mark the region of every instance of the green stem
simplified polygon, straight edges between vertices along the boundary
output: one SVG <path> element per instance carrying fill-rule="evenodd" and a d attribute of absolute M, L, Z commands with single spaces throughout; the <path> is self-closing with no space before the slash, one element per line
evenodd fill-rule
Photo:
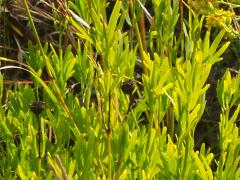
<path fill-rule="evenodd" d="M 171 139 L 175 138 L 174 137 L 174 120 L 172 107 L 169 107 L 169 108 L 166 114 L 166 123 L 168 131 L 169 136 L 170 134 Z"/>
<path fill-rule="evenodd" d="M 142 42 L 143 49 L 145 52 L 147 48 L 146 41 L 146 30 L 145 25 L 144 14 L 142 11 L 139 22 L 140 29 L 140 33 Z"/>
<path fill-rule="evenodd" d="M 42 158 L 38 157 L 38 169 L 37 174 L 38 172 L 38 177 L 42 177 L 40 176 L 41 168 L 41 159 Z"/>
<path fill-rule="evenodd" d="M 136 35 L 137 41 L 139 45 L 139 47 L 140 57 L 142 61 L 143 69 L 144 74 L 148 75 L 148 71 L 147 68 L 144 63 L 145 56 L 144 55 L 144 46 L 142 41 L 141 34 L 139 30 L 138 23 L 136 22 L 134 22 L 134 28 Z M 136 19 L 136 16 L 133 8 L 133 4 L 132 0 L 130 0 L 129 4 L 130 8 L 130 9 L 132 16 L 133 21 L 137 20 Z"/>
<path fill-rule="evenodd" d="M 40 38 L 39 37 L 35 26 L 28 6 L 27 0 L 22 1 L 24 2 L 25 9 L 27 13 L 28 18 L 36 40 L 39 47 L 45 63 L 47 72 L 50 78 L 51 79 L 56 92 L 59 98 L 59 100 L 64 110 L 68 116 L 73 126 L 76 130 L 75 132 L 74 130 L 76 136 L 79 137 L 80 137 L 80 131 L 77 126 L 66 104 L 59 88 L 56 83 L 50 70 L 50 66 L 51 66 L 48 58 L 45 53 L 41 44 Z"/>
<path fill-rule="evenodd" d="M 221 128 L 219 136 L 221 138 L 219 139 L 220 145 L 220 155 L 219 160 L 218 173 L 218 175 L 219 173 L 218 178 L 221 180 L 223 179 L 223 175 L 224 163 L 224 156 L 226 149 L 224 149 L 224 132 L 227 125 L 228 120 L 229 116 L 229 111 L 228 109 L 226 110 L 222 110 L 222 116 L 223 114 L 221 121 L 221 125 L 220 129 Z"/>
<path fill-rule="evenodd" d="M 182 177 L 181 179 L 185 179 L 186 172 L 187 168 L 188 161 L 189 147 L 189 137 L 190 139 L 189 135 L 187 135 L 186 142 L 185 150 L 184 163 L 183 168 L 181 173 Z"/>
<path fill-rule="evenodd" d="M 112 178 L 112 161 L 111 146 L 111 132 L 108 132 L 107 135 L 107 143 L 108 147 L 109 161 L 109 165 L 108 169 L 109 167 L 108 172 L 109 170 L 108 174 L 109 173 L 108 177 L 109 175 L 109 180 L 113 179 Z"/>
<path fill-rule="evenodd" d="M 28 18 L 32 29 L 36 40 L 38 45 L 39 45 L 40 50 L 42 55 L 44 56 L 44 60 L 46 61 L 45 56 L 46 56 L 44 52 L 43 48 L 41 44 L 40 38 L 39 37 L 35 26 L 31 15 L 27 1 L 28 0 L 24 0 L 24 3 L 25 9 L 27 13 Z"/>
<path fill-rule="evenodd" d="M 38 166 L 37 168 L 38 170 L 37 169 L 38 177 L 42 177 L 40 176 L 41 168 L 41 124 L 39 115 L 37 115 L 38 125 L 39 125 L 38 130 Z"/>
<path fill-rule="evenodd" d="M 184 56 L 184 40 L 183 25 L 184 21 L 183 20 L 183 4 L 182 0 L 180 0 L 180 25 L 181 29 L 180 34 L 181 48 L 181 56 L 185 57 Z"/>
<path fill-rule="evenodd" d="M 107 140 L 108 146 L 109 162 L 109 179 L 111 180 L 112 178 L 112 160 L 111 145 L 111 92 L 109 88 L 109 107 L 108 111 L 109 109 L 108 113 L 109 111 L 108 117 L 109 115 L 108 119 L 107 132 Z"/>

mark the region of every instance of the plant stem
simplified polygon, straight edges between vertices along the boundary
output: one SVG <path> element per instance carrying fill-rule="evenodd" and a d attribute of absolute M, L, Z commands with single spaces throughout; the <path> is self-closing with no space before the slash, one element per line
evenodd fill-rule
<path fill-rule="evenodd" d="M 166 123 L 168 131 L 169 136 L 170 134 L 171 139 L 175 138 L 174 137 L 174 120 L 172 107 L 169 107 L 169 108 L 166 114 Z"/>
<path fill-rule="evenodd" d="M 111 132 L 108 132 L 107 135 L 107 140 L 108 150 L 109 160 L 109 164 L 108 168 L 109 166 L 108 172 L 109 174 L 108 175 L 110 180 L 112 179 L 112 161 L 111 146 Z"/>
<path fill-rule="evenodd" d="M 183 0 L 178 1 L 180 2 L 180 29 L 181 27 L 180 34 L 181 48 L 181 56 L 184 56 L 184 41 L 183 26 L 183 22 L 184 24 L 183 17 L 183 1 L 182 3 Z"/>
<path fill-rule="evenodd" d="M 144 18 L 144 14 L 142 11 L 139 22 L 140 29 L 140 33 L 142 42 L 143 49 L 145 52 L 147 48 L 146 41 L 146 31 Z"/>
<path fill-rule="evenodd" d="M 109 179 L 111 180 L 112 178 L 112 161 L 111 146 L 111 126 L 110 128 L 111 124 L 111 92 L 109 88 L 109 109 L 108 113 L 109 111 L 108 117 L 109 115 L 108 119 L 107 132 L 107 140 L 109 159 Z"/>
<path fill-rule="evenodd" d="M 189 137 L 190 139 L 189 135 L 187 135 L 186 142 L 185 150 L 184 163 L 182 173 L 181 172 L 182 178 L 180 179 L 185 179 L 187 167 L 188 160 L 188 156 L 189 150 L 188 152 L 189 148 Z"/>
<path fill-rule="evenodd" d="M 137 22 L 134 22 L 134 28 L 136 35 L 137 41 L 139 45 L 140 57 L 142 61 L 143 70 L 144 74 L 148 75 L 148 71 L 144 63 L 145 58 L 144 53 L 144 48 L 143 43 L 141 38 L 141 34 L 139 30 L 139 28 Z M 130 0 L 129 4 L 130 8 L 130 9 L 132 16 L 133 21 L 137 20 L 136 19 L 136 16 L 133 8 L 133 4 L 132 0 Z"/>
<path fill-rule="evenodd" d="M 38 177 L 40 177 L 41 167 L 41 126 L 40 117 L 38 113 L 37 115 L 36 115 L 39 127 L 38 128 L 38 172 L 37 170 L 38 174 Z"/>
<path fill-rule="evenodd" d="M 25 9 L 33 31 L 38 45 L 40 49 L 40 51 L 43 57 L 46 67 L 47 72 L 49 76 L 53 83 L 53 85 L 57 94 L 59 98 L 59 100 L 64 110 L 68 116 L 73 126 L 73 127 L 77 130 L 73 132 L 79 139 L 81 134 L 76 124 L 65 102 L 60 90 L 55 81 L 50 69 L 50 65 L 51 66 L 48 58 L 45 53 L 41 44 L 41 42 L 36 29 L 31 15 L 30 12 L 27 2 L 27 0 L 24 0 L 24 3 Z"/>

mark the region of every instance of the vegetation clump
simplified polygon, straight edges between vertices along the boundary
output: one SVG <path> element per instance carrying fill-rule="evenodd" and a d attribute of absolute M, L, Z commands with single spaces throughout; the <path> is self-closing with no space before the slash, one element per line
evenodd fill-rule
<path fill-rule="evenodd" d="M 240 91 L 240 82 L 239 71 L 233 66 L 225 67 L 220 63 L 237 61 L 240 34 L 239 17 L 240 1 L 158 0 L 119 0 L 115 1 L 99 0 L 64 1 L 60 0 L 52 1 L 0 0 L 0 47 L 0 172 L 1 179 L 207 179 L 240 179 L 240 137 L 239 133 Z M 213 72 L 221 72 L 223 77 L 215 77 Z"/>

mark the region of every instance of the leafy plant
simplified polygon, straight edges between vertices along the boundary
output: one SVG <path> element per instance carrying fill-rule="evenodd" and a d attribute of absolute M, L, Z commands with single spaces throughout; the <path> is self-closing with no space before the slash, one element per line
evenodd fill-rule
<path fill-rule="evenodd" d="M 6 74 L 0 74 L 0 98 L 2 104 L 0 108 L 0 177 L 6 179 L 144 179 L 239 179 L 240 175 L 239 160 L 240 147 L 238 115 L 240 110 L 239 99 L 239 74 L 233 77 L 228 69 L 218 84 L 216 95 L 222 108 L 219 121 L 218 148 L 217 153 L 204 143 L 197 147 L 195 141 L 196 127 L 203 118 L 206 107 L 206 95 L 211 85 L 208 81 L 213 65 L 223 60 L 223 56 L 230 44 L 229 34 L 237 38 L 239 34 L 232 24 L 236 20 L 232 9 L 234 5 L 227 2 L 209 1 L 166 1 L 162 0 L 142 1 L 102 1 L 94 0 L 43 2 L 47 7 L 51 7 L 54 27 L 57 31 L 57 43 L 51 42 L 43 44 L 28 1 L 24 0 L 21 4 L 32 29 L 36 43 L 29 41 L 28 46 L 22 53 L 24 61 L 20 62 L 9 57 L 0 57 L 6 65 L 0 67 L 0 71 L 11 71 L 15 69 L 27 72 L 31 80 L 29 84 L 19 81 L 10 81 L 10 87 L 6 88 Z M 220 10 L 221 3 L 230 10 Z"/>

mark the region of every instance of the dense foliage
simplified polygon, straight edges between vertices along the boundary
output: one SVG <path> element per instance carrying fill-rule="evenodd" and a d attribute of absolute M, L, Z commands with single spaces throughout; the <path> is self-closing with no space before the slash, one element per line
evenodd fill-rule
<path fill-rule="evenodd" d="M 218 111 L 214 111 L 216 119 L 207 119 L 206 114 L 212 108 L 206 108 L 206 95 L 212 84 L 209 78 L 214 65 L 224 60 L 223 56 L 231 43 L 240 41 L 238 15 L 240 4 L 239 0 L 232 1 L 198 0 L 179 1 L 175 0 L 154 0 L 150 1 L 130 0 L 95 0 L 68 1 L 58 0 L 54 1 L 0 0 L 0 26 L 1 53 L 0 100 L 0 178 L 5 179 L 193 179 L 240 179 L 240 137 L 239 133 L 240 89 L 240 77 L 237 69 L 227 69 L 211 95 L 218 99 Z M 207 138 L 211 136 L 216 137 L 211 141 Z"/>

